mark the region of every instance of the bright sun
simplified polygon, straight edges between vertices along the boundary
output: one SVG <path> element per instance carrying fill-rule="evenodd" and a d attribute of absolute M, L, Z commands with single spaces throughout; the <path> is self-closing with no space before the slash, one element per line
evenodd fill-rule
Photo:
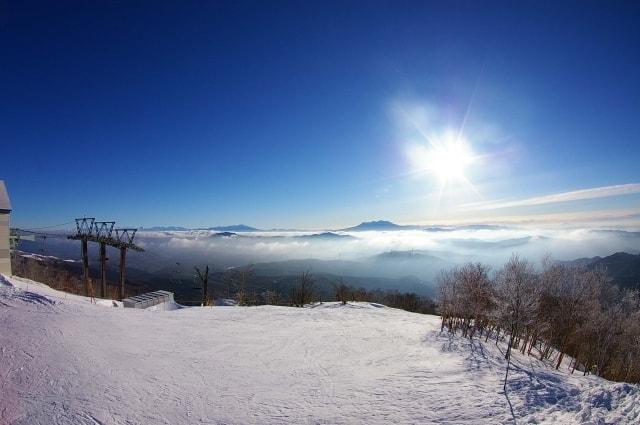
<path fill-rule="evenodd" d="M 469 192 L 461 189 L 467 189 L 481 197 L 478 191 L 470 180 L 469 170 L 475 165 L 479 165 L 479 158 L 473 152 L 470 146 L 464 138 L 453 132 L 449 131 L 444 133 L 441 137 L 431 137 L 421 142 L 411 144 L 407 153 L 412 165 L 412 174 L 420 176 L 427 176 L 437 184 L 439 198 L 445 193 L 466 196 Z"/>
<path fill-rule="evenodd" d="M 458 141 L 447 141 L 443 143 L 431 146 L 426 153 L 426 169 L 443 182 L 460 181 L 466 180 L 465 172 L 468 166 L 473 162 L 473 158 L 469 149 L 464 142 Z"/>

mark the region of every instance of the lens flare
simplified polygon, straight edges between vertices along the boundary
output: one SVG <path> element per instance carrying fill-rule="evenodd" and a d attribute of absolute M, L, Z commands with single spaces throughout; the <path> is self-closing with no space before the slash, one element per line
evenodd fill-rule
<path fill-rule="evenodd" d="M 442 144 L 433 146 L 426 152 L 427 156 L 426 170 L 430 172 L 442 182 L 462 181 L 466 180 L 465 172 L 467 168 L 473 161 L 473 157 L 467 145 L 461 141 L 449 141 Z"/>
<path fill-rule="evenodd" d="M 433 176 L 442 184 L 455 183 L 465 183 L 468 181 L 466 173 L 469 166 L 474 163 L 474 156 L 465 140 L 449 138 L 443 138 L 442 140 L 432 141 L 428 144 L 414 145 L 409 154 L 415 170 L 421 173 Z"/>

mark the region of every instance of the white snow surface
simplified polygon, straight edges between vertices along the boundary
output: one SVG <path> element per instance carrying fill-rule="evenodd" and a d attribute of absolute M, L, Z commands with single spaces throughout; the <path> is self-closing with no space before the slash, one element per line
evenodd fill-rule
<path fill-rule="evenodd" d="M 305 309 L 269 306 L 255 307 L 203 307 L 147 310 L 125 309 L 108 300 L 93 304 L 89 298 L 66 294 L 22 278 L 0 278 L 0 424 L 346 424 L 359 423 L 468 424 L 537 423 L 640 424 L 640 388 L 636 385 L 610 382 L 593 376 L 571 375 L 565 365 L 559 372 L 532 357 L 515 355 L 506 396 L 501 385 L 506 366 L 500 346 L 477 339 L 471 340 L 441 332 L 439 318 L 363 303 L 342 306 L 333 302 Z"/>

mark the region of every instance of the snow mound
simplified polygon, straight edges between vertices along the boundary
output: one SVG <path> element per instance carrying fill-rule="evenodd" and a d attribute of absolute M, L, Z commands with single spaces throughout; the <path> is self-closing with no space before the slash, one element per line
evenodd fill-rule
<path fill-rule="evenodd" d="M 505 367 L 502 344 L 441 333 L 439 317 L 409 313 L 368 303 L 324 303 L 311 309 L 268 306 L 245 308 L 191 307 L 165 311 L 112 308 L 94 304 L 87 298 L 65 294 L 34 282 L 16 278 L 2 279 L 0 285 L 0 423 L 17 424 L 215 424 L 350 423 L 491 424 L 521 423 L 600 424 L 638 424 L 640 417 L 640 391 L 637 385 L 614 383 L 592 376 L 571 375 L 565 366 L 558 371 L 533 358 L 514 353 L 506 391 L 502 390 Z"/>
<path fill-rule="evenodd" d="M 382 308 L 387 307 L 381 304 L 368 302 L 347 302 L 345 305 L 340 302 L 322 302 L 324 303 L 315 304 L 309 307 L 316 308 L 320 308 L 329 309 L 340 308 L 361 309 Z"/>
<path fill-rule="evenodd" d="M 237 304 L 237 302 L 235 300 L 231 299 L 226 299 L 223 298 L 219 299 L 215 299 L 214 302 L 214 306 L 236 306 Z"/>
<path fill-rule="evenodd" d="M 34 292 L 27 291 L 17 288 L 6 278 L 2 275 L 0 275 L 0 305 L 8 306 L 8 304 L 2 300 L 17 300 L 32 304 L 41 305 L 52 305 L 56 303 L 47 297 Z"/>
<path fill-rule="evenodd" d="M 95 299 L 95 304 L 100 306 L 109 307 L 114 307 L 118 308 L 119 307 L 123 307 L 123 305 L 121 301 L 112 300 L 106 299 Z"/>
<path fill-rule="evenodd" d="M 72 263 L 80 263 L 80 260 L 67 259 L 59 258 L 61 257 L 43 255 L 35 253 L 28 253 L 20 252 L 19 255 L 24 258 L 30 258 L 39 261 L 43 262 L 52 261 L 60 261 Z"/>
<path fill-rule="evenodd" d="M 147 308 L 144 310 L 151 311 L 172 311 L 180 309 L 185 308 L 185 307 L 175 302 L 166 302 L 159 304 Z"/>

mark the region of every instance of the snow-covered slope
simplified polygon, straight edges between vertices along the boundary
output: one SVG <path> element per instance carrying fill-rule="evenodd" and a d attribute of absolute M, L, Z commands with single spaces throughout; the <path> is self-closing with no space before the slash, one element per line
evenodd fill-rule
<path fill-rule="evenodd" d="M 368 423 L 482 424 L 517 423 L 638 423 L 640 419 L 640 388 L 553 370 L 532 358 L 515 356 L 516 367 L 511 371 L 507 395 L 501 390 L 505 364 L 498 346 L 491 342 L 471 341 L 439 332 L 439 318 L 364 303 L 345 306 L 330 304 L 304 309 L 280 307 L 212 307 L 154 311 L 114 308 L 114 303 L 106 300 L 95 306 L 87 298 L 60 293 L 43 285 L 16 278 L 0 280 L 0 424 L 163 424 Z"/>

